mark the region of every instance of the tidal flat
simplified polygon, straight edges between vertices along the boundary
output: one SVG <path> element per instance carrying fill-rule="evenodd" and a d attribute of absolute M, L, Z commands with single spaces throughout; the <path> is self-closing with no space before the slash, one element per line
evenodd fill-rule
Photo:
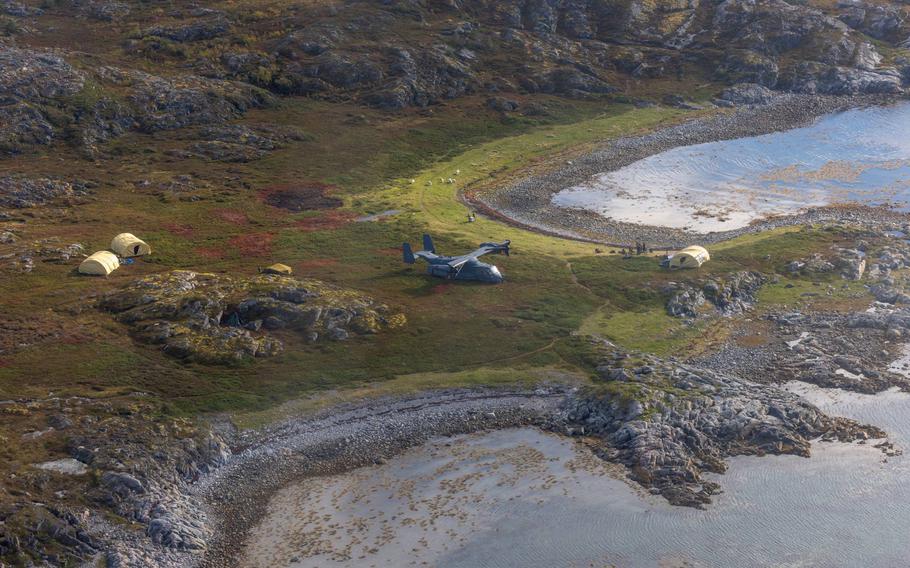
<path fill-rule="evenodd" d="M 793 456 L 735 457 L 722 477 L 724 491 L 706 511 L 673 506 L 625 480 L 622 470 L 597 458 L 583 443 L 530 428 L 513 429 L 434 440 L 379 465 L 336 476 L 307 479 L 287 487 L 273 498 L 268 515 L 250 534 L 242 566 L 250 568 L 269 566 L 436 566 L 445 567 L 568 566 L 896 566 L 910 555 L 910 545 L 900 536 L 910 530 L 908 460 L 902 456 L 884 457 L 872 441 L 864 443 L 814 442 L 812 458 Z M 786 386 L 829 413 L 882 425 L 900 446 L 910 439 L 910 395 L 894 391 L 867 396 L 794 382 Z"/>

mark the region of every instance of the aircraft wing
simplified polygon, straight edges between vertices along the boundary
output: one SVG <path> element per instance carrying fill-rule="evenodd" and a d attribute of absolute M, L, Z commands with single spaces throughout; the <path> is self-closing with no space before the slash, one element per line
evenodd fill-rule
<path fill-rule="evenodd" d="M 452 259 L 452 260 L 447 263 L 453 268 L 459 268 L 469 261 L 480 257 L 490 253 L 499 253 L 503 252 L 508 255 L 508 241 L 502 244 L 490 243 L 486 243 L 475 251 Z"/>
<path fill-rule="evenodd" d="M 454 258 L 448 262 L 448 265 L 453 268 L 459 268 L 469 261 L 481 257 L 489 251 L 483 251 L 482 249 L 478 249 L 478 250 L 471 253 Z"/>

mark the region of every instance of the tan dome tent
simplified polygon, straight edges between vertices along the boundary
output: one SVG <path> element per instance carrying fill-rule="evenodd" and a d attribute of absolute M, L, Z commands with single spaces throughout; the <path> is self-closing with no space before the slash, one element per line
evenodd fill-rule
<path fill-rule="evenodd" d="M 108 251 L 99 251 L 86 258 L 80 265 L 78 271 L 83 274 L 107 276 L 119 267 L 120 263 L 118 257 L 114 254 Z"/>
<path fill-rule="evenodd" d="M 261 272 L 265 274 L 284 275 L 291 275 L 293 272 L 292 268 L 284 264 L 277 263 L 272 265 L 261 270 Z"/>
<path fill-rule="evenodd" d="M 690 268 L 697 268 L 706 262 L 710 260 L 710 256 L 707 250 L 700 246 L 689 246 L 673 255 L 670 260 L 669 266 L 671 269 Z"/>
<path fill-rule="evenodd" d="M 147 255 L 151 253 L 151 249 L 149 245 L 137 237 L 130 233 L 123 233 L 116 236 L 112 241 L 110 247 L 115 253 L 121 257 L 126 258 L 138 256 Z"/>

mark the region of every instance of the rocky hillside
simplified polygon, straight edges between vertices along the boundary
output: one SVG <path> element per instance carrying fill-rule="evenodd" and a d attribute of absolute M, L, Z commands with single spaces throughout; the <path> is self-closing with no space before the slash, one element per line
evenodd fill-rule
<path fill-rule="evenodd" d="M 748 83 L 790 92 L 840 94 L 901 92 L 910 80 L 908 10 L 901 2 L 845 2 L 754 0 L 648 2 L 641 0 L 418 0 L 235 4 L 206 8 L 178 1 L 165 7 L 139 2 L 98 0 L 90 2 L 46 1 L 40 5 L 9 1 L 0 6 L 4 31 L 0 38 L 0 120 L 15 127 L 0 132 L 0 150 L 10 155 L 63 139 L 93 153 L 98 145 L 132 130 L 150 133 L 189 126 L 216 125 L 274 101 L 267 92 L 356 102 L 391 110 L 432 105 L 473 94 L 496 111 L 542 113 L 532 96 L 542 93 L 574 98 L 628 95 L 635 97 L 697 92 L 699 87 L 714 85 L 717 93 L 724 84 Z M 87 45 L 54 33 L 74 21 L 97 36 Z"/>

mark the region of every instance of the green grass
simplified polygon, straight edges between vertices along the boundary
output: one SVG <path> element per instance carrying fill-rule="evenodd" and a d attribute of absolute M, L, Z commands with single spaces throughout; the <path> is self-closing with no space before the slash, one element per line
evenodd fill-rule
<path fill-rule="evenodd" d="M 639 311 L 613 311 L 606 307 L 595 312 L 585 320 L 579 330 L 582 334 L 601 336 L 614 342 L 628 349 L 651 353 L 661 356 L 689 353 L 688 347 L 697 340 L 702 338 L 712 322 L 702 321 L 695 325 L 687 324 L 682 319 L 669 316 L 663 306 L 659 305 Z"/>
<path fill-rule="evenodd" d="M 36 344 L 0 360 L 0 390 L 6 396 L 33 395 L 58 389 L 73 394 L 116 393 L 135 388 L 159 398 L 167 412 L 189 415 L 211 411 L 261 412 L 291 400 L 324 391 L 358 392 L 364 385 L 455 386 L 542 376 L 557 367 L 587 376 L 596 362 L 576 333 L 600 335 L 630 348 L 662 354 L 702 346 L 717 336 L 718 325 L 689 326 L 663 312 L 662 286 L 669 280 L 694 280 L 743 268 L 776 272 L 790 259 L 829 247 L 842 237 L 823 231 L 778 231 L 712 247 L 713 261 L 697 272 L 671 273 L 661 270 L 654 256 L 625 260 L 615 255 L 594 255 L 593 245 L 532 233 L 483 218 L 469 225 L 458 193 L 484 190 L 587 150 L 601 140 L 656 128 L 687 116 L 674 109 L 636 109 L 628 105 L 547 100 L 551 117 L 502 121 L 498 115 L 478 113 L 475 106 L 454 104 L 431 116 L 412 113 L 389 115 L 365 108 L 291 98 L 272 109 L 252 111 L 241 122 L 288 124 L 309 135 L 255 163 L 235 164 L 172 159 L 164 151 L 184 145 L 179 132 L 124 136 L 114 144 L 123 150 L 114 159 L 93 164 L 77 158 L 62 161 L 39 155 L 21 157 L 17 169 L 102 180 L 93 201 L 72 209 L 66 223 L 38 220 L 29 224 L 29 239 L 50 236 L 86 243 L 90 251 L 106 247 L 112 235 L 128 229 L 151 243 L 155 254 L 104 279 L 77 277 L 72 266 L 40 264 L 32 274 L 0 278 L 0 290 L 10 301 L 11 311 L 25 315 L 47 310 L 66 318 L 73 309 L 86 338 L 77 345 Z M 183 365 L 151 347 L 134 344 L 120 324 L 91 307 L 95 295 L 126 285 L 138 276 L 176 268 L 247 275 L 272 262 L 288 263 L 300 276 L 316 278 L 366 292 L 409 317 L 405 328 L 340 344 L 305 345 L 296 335 L 281 336 L 288 348 L 281 356 L 234 367 Z M 502 286 L 447 282 L 427 277 L 422 266 L 403 266 L 398 248 L 403 241 L 419 242 L 422 232 L 433 232 L 439 251 L 455 253 L 472 249 L 481 241 L 512 238 L 514 255 L 491 258 L 507 276 Z M 256 191 L 271 184 L 312 182 L 332 183 L 345 204 L 340 213 L 349 217 L 395 208 L 403 212 L 385 221 L 368 223 L 340 222 L 324 230 L 301 230 L 301 224 L 328 214 L 323 211 L 295 213 L 275 209 L 259 201 Z M 208 186 L 201 201 L 163 198 L 135 182 L 148 178 L 153 188 L 177 175 L 189 175 Z M 232 243 L 253 233 L 271 242 L 260 250 L 245 252 Z M 457 179 L 455 184 L 439 184 L 439 177 Z"/>

